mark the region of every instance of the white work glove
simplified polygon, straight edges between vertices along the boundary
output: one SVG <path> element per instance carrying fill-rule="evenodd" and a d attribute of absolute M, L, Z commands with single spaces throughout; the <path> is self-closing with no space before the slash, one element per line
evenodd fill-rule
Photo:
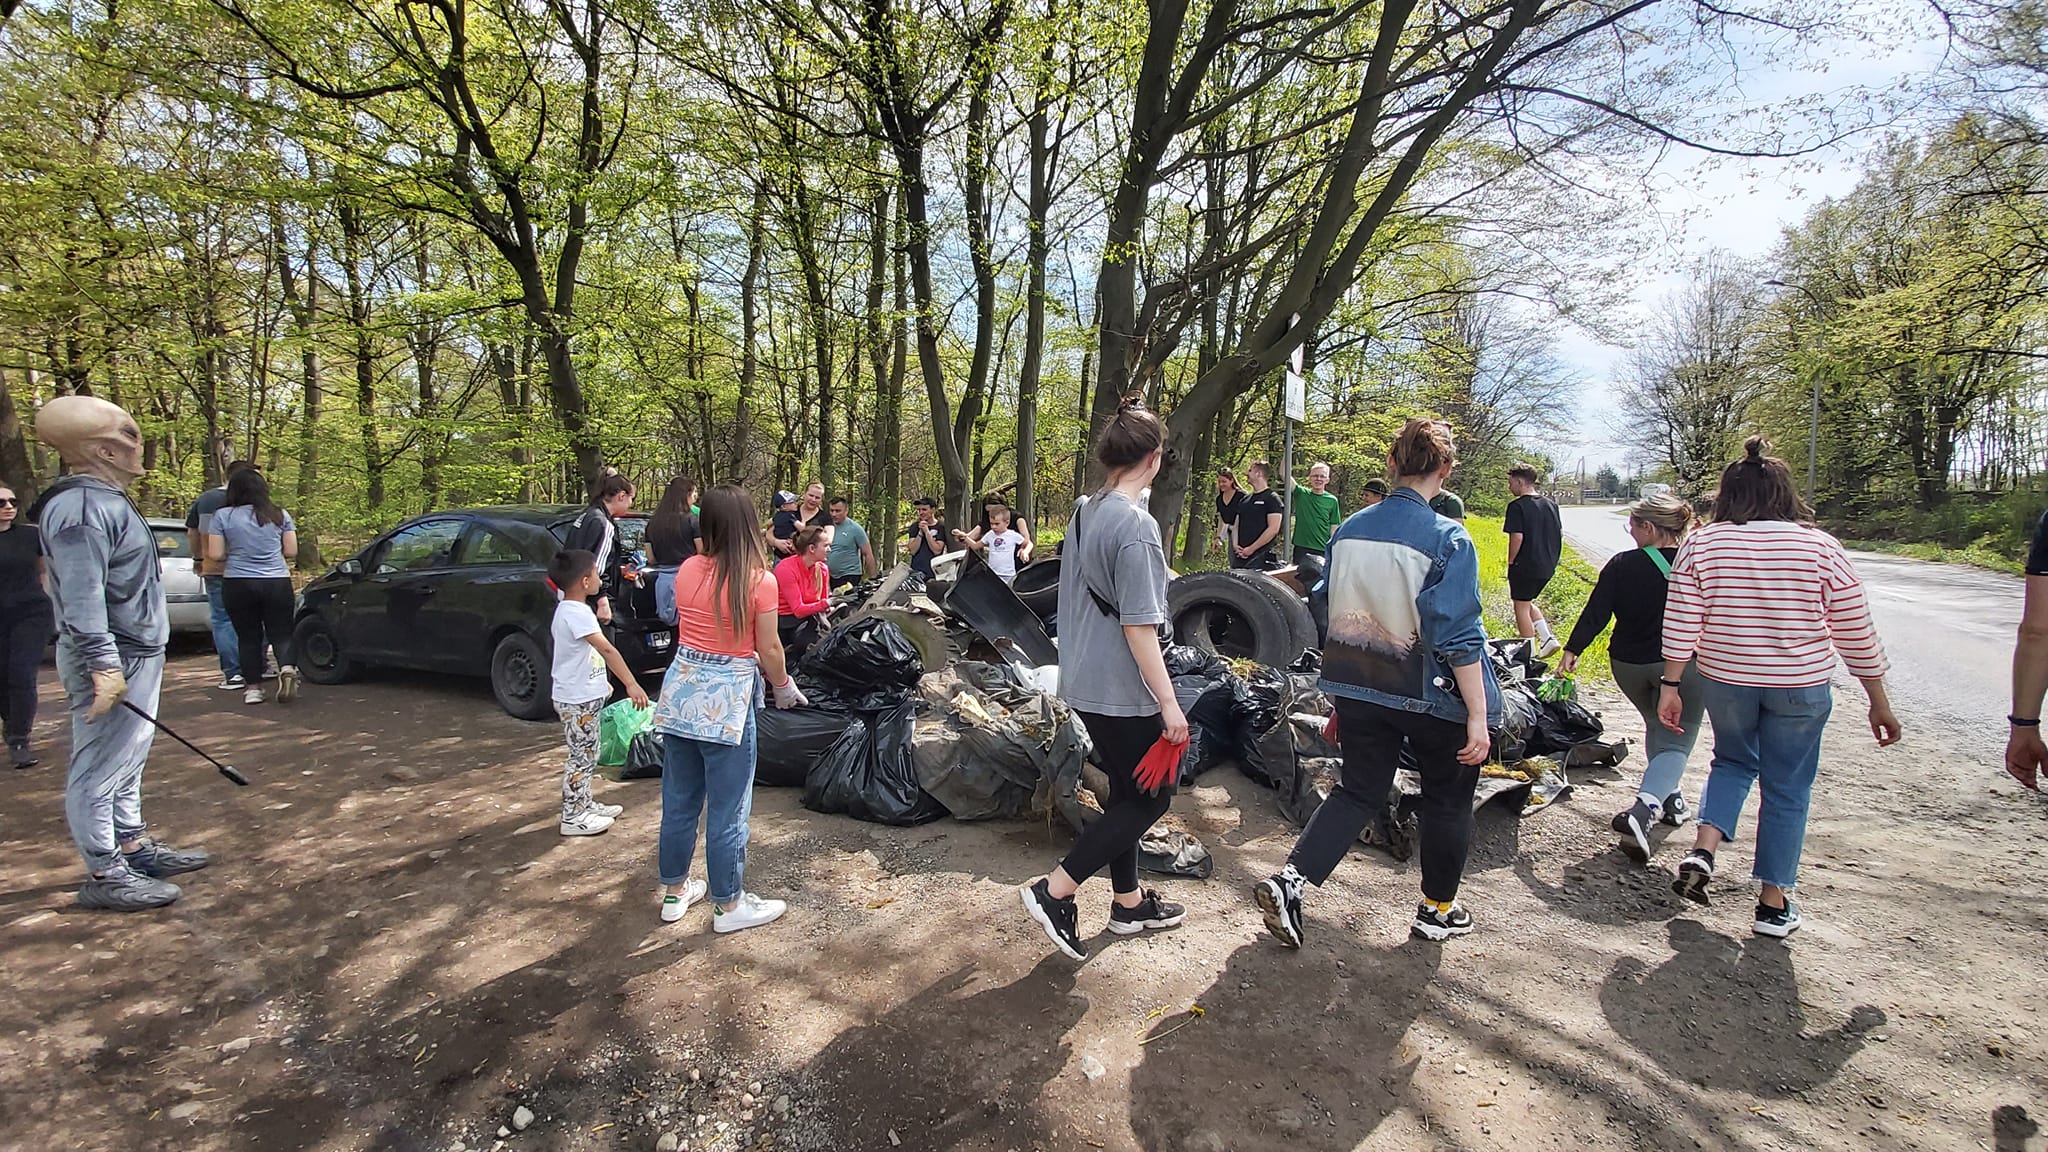
<path fill-rule="evenodd" d="M 129 687 L 122 670 L 118 669 L 99 670 L 90 672 L 93 687 L 93 699 L 87 716 L 90 721 L 97 721 L 113 710 L 125 695 Z"/>
<path fill-rule="evenodd" d="M 784 682 L 772 688 L 774 706 L 779 709 L 790 709 L 810 706 L 810 702 L 792 678 L 786 678 Z"/>

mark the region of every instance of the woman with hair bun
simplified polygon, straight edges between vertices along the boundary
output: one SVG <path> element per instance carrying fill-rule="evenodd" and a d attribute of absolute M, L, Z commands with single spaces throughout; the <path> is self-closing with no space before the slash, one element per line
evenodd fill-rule
<path fill-rule="evenodd" d="M 1439 420 L 1409 420 L 1388 454 L 1396 489 L 1386 499 L 1347 518 L 1331 539 L 1326 578 L 1329 619 L 1321 688 L 1334 699 L 1342 759 L 1340 782 L 1310 818 L 1282 871 L 1256 885 L 1253 891 L 1270 932 L 1290 948 L 1303 946 L 1303 885 L 1321 885 L 1385 804 L 1406 748 L 1420 776 L 1419 847 L 1422 898 L 1413 918 L 1412 933 L 1437 942 L 1473 931 L 1473 919 L 1456 901 L 1473 834 L 1472 798 L 1490 747 L 1490 727 L 1500 719 L 1500 696 L 1486 653 L 1475 548 L 1462 522 L 1433 513 L 1430 504 L 1457 463 L 1451 429 Z"/>
<path fill-rule="evenodd" d="M 1659 679 L 1663 676 L 1662 635 L 1669 576 L 1681 543 L 1695 520 L 1690 504 L 1673 494 L 1658 494 L 1631 504 L 1626 529 L 1639 547 L 1614 555 L 1604 566 L 1573 629 L 1558 663 L 1561 672 L 1572 674 L 1582 653 L 1614 622 L 1609 651 L 1613 680 L 1644 719 L 1646 768 L 1634 803 L 1613 818 L 1612 828 L 1623 835 L 1621 850 L 1642 864 L 1652 856 L 1647 830 L 1659 821 L 1679 827 L 1691 817 L 1680 785 L 1705 703 L 1697 672 L 1689 668 L 1681 680 L 1681 732 L 1672 732 L 1658 720 Z"/>
<path fill-rule="evenodd" d="M 1692 532 L 1672 567 L 1663 631 L 1658 719 L 1672 732 L 1684 732 L 1684 670 L 1694 664 L 1714 734 L 1713 758 L 1701 799 L 1696 845 L 1678 866 L 1674 890 L 1687 899 L 1706 904 L 1718 846 L 1734 835 L 1752 784 L 1762 789 L 1752 871 L 1761 888 L 1753 925 L 1756 934 L 1784 938 L 1801 927 L 1801 913 L 1788 895 L 1796 880 L 1824 728 L 1832 708 L 1831 678 L 1837 657 L 1865 686 L 1869 725 L 1880 747 L 1897 742 L 1901 733 L 1882 679 L 1888 666 L 1857 575 L 1837 540 L 1811 525 L 1785 462 L 1767 454 L 1768 441 L 1755 435 L 1745 443 L 1745 456 L 1724 468 L 1710 522 Z"/>
<path fill-rule="evenodd" d="M 1177 766 L 1150 788 L 1140 778 L 1139 767 L 1163 736 L 1169 744 L 1186 744 L 1189 730 L 1166 669 L 1159 630 L 1167 621 L 1167 567 L 1157 525 L 1143 507 L 1143 494 L 1161 466 L 1165 433 L 1159 418 L 1137 402 L 1128 400 L 1098 436 L 1094 454 L 1108 474 L 1104 488 L 1075 506 L 1062 549 L 1059 693 L 1084 723 L 1110 787 L 1102 815 L 1079 834 L 1065 860 L 1049 874 L 1019 888 L 1023 907 L 1060 951 L 1077 961 L 1085 958 L 1074 897 L 1080 885 L 1106 866 L 1114 888 L 1109 930 L 1121 936 L 1180 925 L 1185 909 L 1138 885 L 1138 840 L 1170 807 Z"/>

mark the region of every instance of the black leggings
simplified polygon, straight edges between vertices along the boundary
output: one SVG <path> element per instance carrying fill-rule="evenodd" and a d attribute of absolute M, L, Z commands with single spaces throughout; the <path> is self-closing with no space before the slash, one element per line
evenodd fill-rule
<path fill-rule="evenodd" d="M 294 664 L 290 647 L 294 593 L 289 577 L 230 577 L 222 581 L 224 607 L 235 629 L 243 674 L 252 685 L 260 680 L 264 667 L 264 648 L 267 639 L 280 667 Z"/>
<path fill-rule="evenodd" d="M 1103 814 L 1080 833 L 1061 867 L 1079 885 L 1107 865 L 1114 893 L 1138 892 L 1137 865 L 1139 840 L 1169 809 L 1175 782 L 1171 779 L 1153 796 L 1139 788 L 1134 775 L 1136 766 L 1165 730 L 1161 716 L 1119 717 L 1079 712 L 1109 783 L 1110 795 L 1105 801 Z"/>
<path fill-rule="evenodd" d="M 1472 803 L 1480 768 L 1459 763 L 1455 757 L 1465 742 L 1464 724 L 1339 696 L 1335 701 L 1339 723 L 1342 758 L 1341 781 L 1316 810 L 1288 859 L 1310 882 L 1321 885 L 1367 825 L 1388 801 L 1405 742 L 1419 773 L 1422 793 L 1418 814 L 1421 888 L 1424 898 L 1446 902 L 1456 897 L 1470 848 L 1473 824 Z"/>
<path fill-rule="evenodd" d="M 37 707 L 37 681 L 39 666 L 53 628 L 53 615 L 48 601 L 37 598 L 25 606 L 7 605 L 0 615 L 6 617 L 0 624 L 0 683 L 4 683 L 4 691 L 0 691 L 0 717 L 4 717 L 4 736 L 9 743 L 25 742 L 30 736 Z"/>

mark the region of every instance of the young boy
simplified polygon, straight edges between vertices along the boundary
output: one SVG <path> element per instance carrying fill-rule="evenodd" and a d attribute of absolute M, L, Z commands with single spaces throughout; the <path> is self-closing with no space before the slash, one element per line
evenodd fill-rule
<path fill-rule="evenodd" d="M 596 802 L 591 795 L 591 778 L 596 765 L 599 736 L 599 715 L 610 695 L 607 669 L 626 686 L 628 697 L 637 708 L 647 708 L 650 701 L 613 644 L 604 636 L 588 601 L 602 586 L 595 554 L 584 550 L 558 551 L 549 568 L 549 578 L 561 595 L 550 627 L 553 644 L 552 683 L 554 705 L 564 724 L 567 752 L 562 784 L 562 806 L 559 829 L 562 836 L 591 836 L 607 831 L 623 807 Z"/>
<path fill-rule="evenodd" d="M 982 552 L 992 571 L 1007 585 L 1013 583 L 1019 566 L 1030 561 L 1032 552 L 1031 542 L 1024 536 L 1010 527 L 1012 515 L 1008 507 L 994 506 L 989 509 L 990 529 L 978 539 L 968 535 L 958 537 L 971 549 Z"/>

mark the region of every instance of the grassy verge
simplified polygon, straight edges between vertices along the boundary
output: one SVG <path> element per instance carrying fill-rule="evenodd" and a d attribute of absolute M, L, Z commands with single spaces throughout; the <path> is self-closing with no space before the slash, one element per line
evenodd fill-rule
<path fill-rule="evenodd" d="M 1940 562 L 1962 564 L 2013 575 L 2023 575 L 2024 566 L 2022 561 L 1978 544 L 1960 548 L 1952 548 L 1934 543 L 1915 543 L 1843 539 L 1844 547 L 1856 550 Z"/>
<path fill-rule="evenodd" d="M 1513 637 L 1516 632 L 1506 576 L 1508 542 L 1499 516 L 1469 515 L 1465 524 L 1475 543 L 1479 563 L 1482 603 L 1488 635 L 1495 637 Z M 1581 611 L 1597 577 L 1597 569 L 1566 543 L 1557 573 L 1537 600 L 1561 641 L 1566 638 Z M 1610 679 L 1607 637 L 1604 633 L 1580 657 L 1578 674 L 1597 679 Z"/>

